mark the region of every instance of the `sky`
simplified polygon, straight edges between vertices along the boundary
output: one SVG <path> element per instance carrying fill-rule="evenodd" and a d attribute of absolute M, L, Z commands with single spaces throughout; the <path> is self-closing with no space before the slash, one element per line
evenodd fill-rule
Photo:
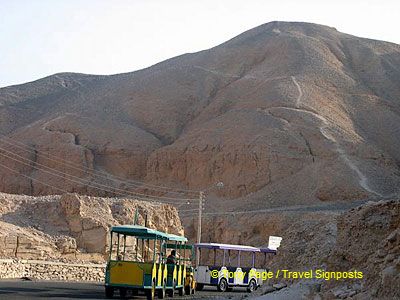
<path fill-rule="evenodd" d="M 271 21 L 300 21 L 316 23 L 331 26 L 343 32 L 363 37 L 388 41 L 400 44 L 400 0 L 390 0 L 346 0 L 305 0 L 301 1 L 289 0 L 245 0 L 111 0 L 0 0 L 0 87 L 27 82 L 60 72 L 75 72 L 93 74 L 110 74 L 128 72 L 144 68 L 166 59 L 185 53 L 195 52 L 215 46 L 249 29 Z"/>

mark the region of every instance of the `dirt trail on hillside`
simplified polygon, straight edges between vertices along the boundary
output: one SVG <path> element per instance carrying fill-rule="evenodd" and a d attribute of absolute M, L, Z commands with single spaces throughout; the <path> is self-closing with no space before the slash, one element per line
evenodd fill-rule
<path fill-rule="evenodd" d="M 306 111 L 311 113 L 317 117 L 322 121 L 323 125 L 319 127 L 320 132 L 325 138 L 334 143 L 336 151 L 341 159 L 344 161 L 347 166 L 357 174 L 359 183 L 361 187 L 370 193 L 379 196 L 384 196 L 379 193 L 369 186 L 367 177 L 351 159 L 343 148 L 334 136 L 329 132 L 330 128 L 330 125 L 327 119 L 323 116 L 310 110 L 311 109 L 307 105 L 302 103 L 303 92 L 300 85 L 297 81 L 295 76 L 291 76 L 291 78 L 296 87 L 298 91 L 298 96 L 296 100 L 295 105 L 298 110 L 302 110 L 301 107 L 304 107 Z"/>

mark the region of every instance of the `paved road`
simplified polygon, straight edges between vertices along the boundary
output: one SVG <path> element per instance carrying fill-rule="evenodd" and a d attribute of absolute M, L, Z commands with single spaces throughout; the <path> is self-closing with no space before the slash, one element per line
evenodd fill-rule
<path fill-rule="evenodd" d="M 203 213 L 203 217 L 212 217 L 222 215 L 228 215 L 232 216 L 244 214 L 252 214 L 257 215 L 257 214 L 273 212 L 320 212 L 327 211 L 332 212 L 336 211 L 339 212 L 346 211 L 364 204 L 369 201 L 373 201 L 372 197 L 371 199 L 366 199 L 350 201 L 344 201 L 330 202 L 321 204 L 307 205 L 298 205 L 294 206 L 274 207 L 274 208 L 251 210 L 214 212 L 207 212 Z M 193 217 L 194 213 L 186 216 Z"/>
<path fill-rule="evenodd" d="M 55 282 L 49 281 L 32 281 L 10 280 L 0 280 L 0 299 L 44 299 L 42 298 L 59 300 L 66 299 L 104 299 L 104 288 L 102 284 L 90 283 Z M 195 296 L 188 296 L 183 298 L 192 300 L 197 299 L 221 299 L 221 293 L 219 293 L 214 289 L 209 289 L 201 292 L 197 292 Z M 239 290 L 228 293 L 222 295 L 233 298 L 249 295 L 243 290 Z M 145 299 L 144 295 L 135 296 L 135 299 Z M 176 295 L 175 299 L 184 299 Z M 117 299 L 119 298 L 117 293 L 114 298 Z"/>

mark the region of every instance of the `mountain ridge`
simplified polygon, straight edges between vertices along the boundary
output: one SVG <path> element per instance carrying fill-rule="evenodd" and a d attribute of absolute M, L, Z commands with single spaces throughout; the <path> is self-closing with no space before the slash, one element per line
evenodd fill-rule
<path fill-rule="evenodd" d="M 81 159 L 91 152 L 93 168 L 123 177 L 196 189 L 205 188 L 220 180 L 227 183 L 225 188 L 216 194 L 232 199 L 260 193 L 251 203 L 262 206 L 276 200 L 284 205 L 332 200 L 342 200 L 396 193 L 400 177 L 399 134 L 396 130 L 400 123 L 400 45 L 370 40 L 341 33 L 334 28 L 308 23 L 270 22 L 249 30 L 211 49 L 178 56 L 144 69 L 128 73 L 109 75 L 94 75 L 63 73 L 44 78 L 50 83 L 36 81 L 23 85 L 0 89 L 0 132 L 18 141 L 36 146 L 47 154 L 58 154 L 82 165 L 88 164 Z M 0 187 L 2 191 L 35 194 L 55 192 L 35 184 L 31 192 L 23 183 L 19 189 L 6 178 L 7 174 L 0 170 Z M 95 193 L 89 187 L 74 186 L 65 179 L 64 183 L 49 182 L 84 193 Z M 40 171 L 32 169 L 26 173 L 48 180 Z M 21 169 L 19 165 L 0 157 L 10 168 Z M 79 137 L 81 144 L 71 143 L 68 133 Z M 10 96 L 10 89 L 21 96 L 19 103 Z M 76 153 L 72 156 L 63 147 L 75 149 Z M 297 200 L 286 200 L 293 194 L 299 195 Z M 288 182 L 293 182 L 294 186 L 285 191 Z M 117 131 L 124 134 L 117 137 L 112 133 Z M 137 142 L 127 142 L 128 136 Z"/>

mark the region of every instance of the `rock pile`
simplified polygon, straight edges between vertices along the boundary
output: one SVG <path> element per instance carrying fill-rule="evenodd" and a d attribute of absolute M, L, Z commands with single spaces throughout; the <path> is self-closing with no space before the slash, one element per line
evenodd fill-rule
<path fill-rule="evenodd" d="M 342 272 L 355 270 L 363 272 L 363 278 L 355 280 L 321 280 L 321 295 L 328 298 L 343 298 L 355 296 L 365 298 L 393 299 L 400 297 L 400 243 L 400 200 L 389 201 L 371 202 L 351 210 L 336 217 L 328 217 L 324 219 L 304 220 L 295 222 L 285 231 L 279 253 L 273 258 L 272 269 L 280 269 L 303 270 L 321 268 L 327 271 L 338 271 Z M 287 283 L 294 283 L 293 279 Z"/>
<path fill-rule="evenodd" d="M 103 264 L 76 264 L 56 262 L 51 262 L 32 260 L 2 259 L 0 259 L 0 278 L 28 278 L 42 280 L 50 280 L 83 281 L 94 281 L 99 282 L 104 281 L 105 265 Z"/>
<path fill-rule="evenodd" d="M 400 286 L 400 200 L 394 201 L 383 201 L 376 203 L 371 202 L 340 216 L 337 223 L 338 231 L 335 248 L 332 254 L 327 260 L 328 267 L 346 270 L 352 268 L 358 268 L 363 270 L 365 278 L 364 286 L 365 290 L 373 296 L 381 299 L 386 298 L 400 298 L 400 291 L 398 287 Z"/>

